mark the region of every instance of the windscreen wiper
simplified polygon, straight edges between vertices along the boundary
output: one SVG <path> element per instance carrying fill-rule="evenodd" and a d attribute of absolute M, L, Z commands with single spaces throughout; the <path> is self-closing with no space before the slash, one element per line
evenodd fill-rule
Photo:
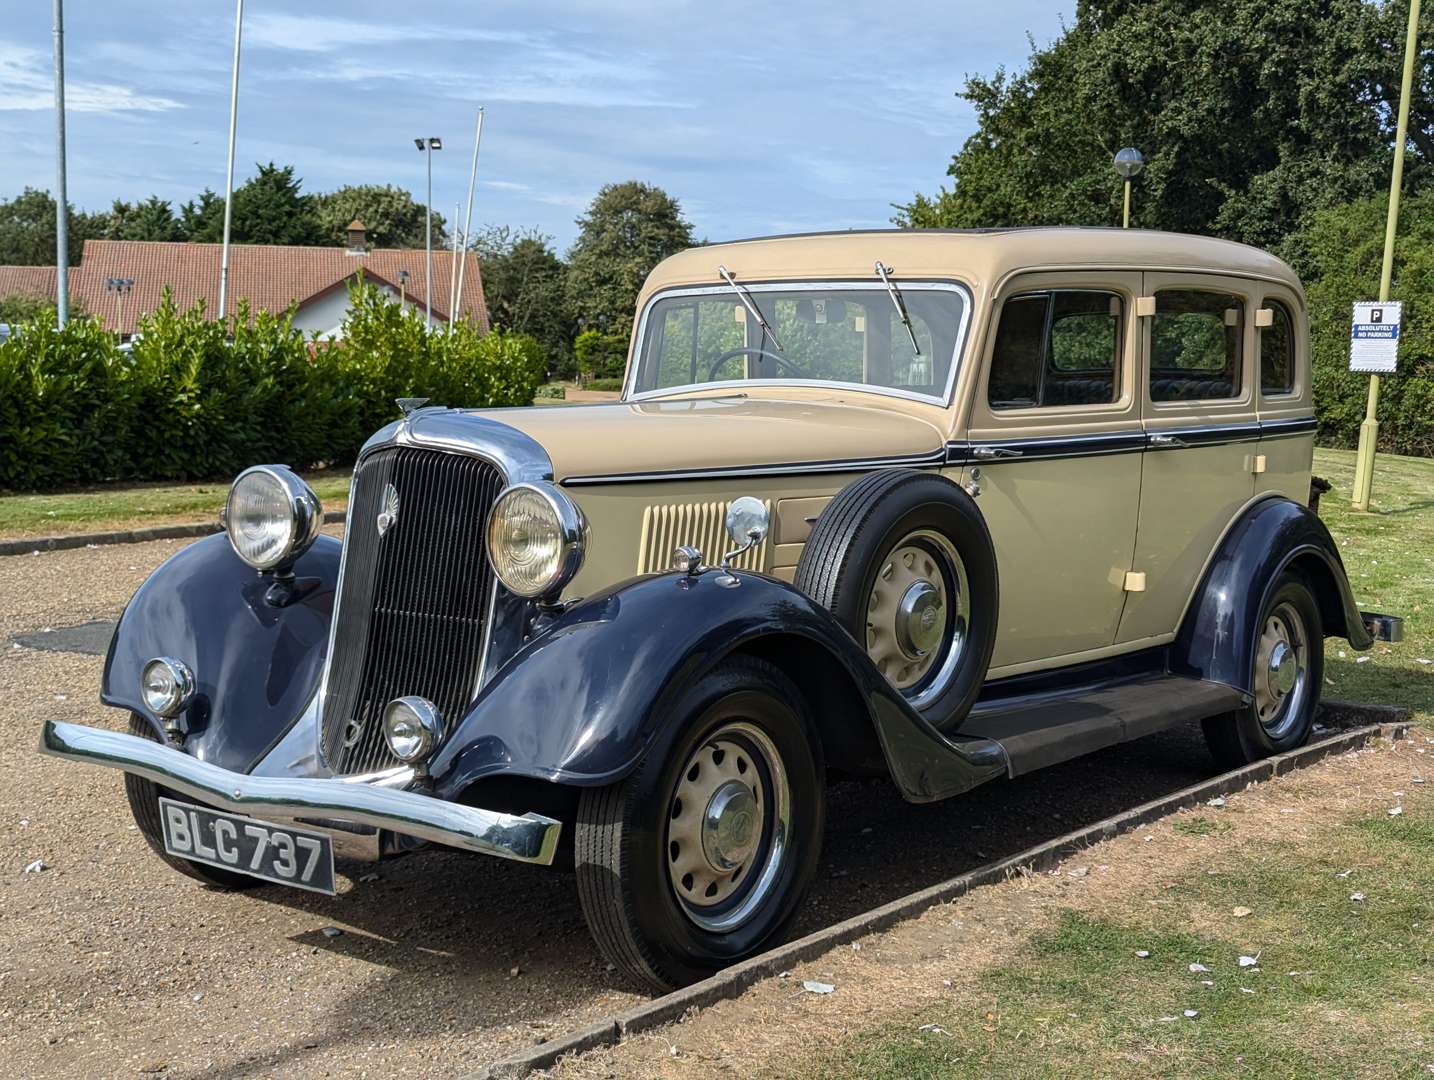
<path fill-rule="evenodd" d="M 899 316 L 909 335 L 915 356 L 921 356 L 921 350 L 901 294 L 897 288 L 890 280 L 888 276 L 889 271 L 879 259 L 875 264 L 875 271 L 882 280 L 890 296 Z"/>
<path fill-rule="evenodd" d="M 766 337 L 770 339 L 776 351 L 780 353 L 784 351 L 768 322 L 757 307 L 750 294 L 734 277 L 724 265 L 719 265 L 718 270 L 719 274 L 738 295 L 744 306 L 760 326 Z"/>

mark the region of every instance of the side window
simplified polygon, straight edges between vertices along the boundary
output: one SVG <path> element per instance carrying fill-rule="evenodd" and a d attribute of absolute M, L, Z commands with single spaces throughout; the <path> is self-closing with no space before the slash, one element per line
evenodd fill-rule
<path fill-rule="evenodd" d="M 1288 308 L 1278 301 L 1268 301 L 1267 306 L 1273 310 L 1273 324 L 1260 330 L 1261 391 L 1267 395 L 1287 394 L 1293 392 L 1295 380 L 1295 336 L 1293 319 Z"/>
<path fill-rule="evenodd" d="M 1018 295 L 1004 303 L 997 331 L 988 383 L 988 401 L 992 409 L 1105 404 L 1115 402 L 1122 339 L 1123 305 L 1119 295 L 1097 290 L 1067 290 Z"/>
<path fill-rule="evenodd" d="M 1229 399 L 1241 395 L 1244 302 L 1240 297 L 1218 292 L 1194 290 L 1166 290 L 1158 293 L 1151 334 L 1150 399 L 1156 402 Z"/>

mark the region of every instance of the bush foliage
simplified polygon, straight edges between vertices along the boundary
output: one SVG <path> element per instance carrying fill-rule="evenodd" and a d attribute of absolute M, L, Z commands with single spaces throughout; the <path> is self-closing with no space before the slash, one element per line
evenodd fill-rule
<path fill-rule="evenodd" d="M 429 334 L 418 311 L 401 309 L 372 287 L 357 285 L 340 341 L 310 340 L 292 326 L 291 316 L 241 312 L 227 341 L 225 325 L 206 317 L 201 305 L 182 312 L 169 300 L 141 321 L 137 338 L 125 349 L 93 319 L 73 318 L 62 331 L 46 316 L 22 323 L 0 349 L 0 490 L 35 490 L 96 481 L 218 478 L 260 461 L 282 462 L 297 468 L 350 461 L 369 434 L 398 416 L 394 398 L 415 395 L 456 407 L 529 405 L 544 371 L 543 350 L 529 338 L 497 331 L 482 336 L 475 324 L 461 322 Z"/>

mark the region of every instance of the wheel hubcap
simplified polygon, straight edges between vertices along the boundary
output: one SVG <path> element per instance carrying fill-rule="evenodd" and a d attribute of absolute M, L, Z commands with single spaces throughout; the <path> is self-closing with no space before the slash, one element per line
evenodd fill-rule
<path fill-rule="evenodd" d="M 867 651 L 878 670 L 916 706 L 940 693 L 958 664 L 966 639 L 968 587 L 964 564 L 948 539 L 932 530 L 921 530 L 906 537 L 891 550 L 878 571 L 868 599 L 866 635 Z"/>
<path fill-rule="evenodd" d="M 1256 655 L 1255 706 L 1262 726 L 1272 738 L 1282 737 L 1298 722 L 1307 689 L 1307 662 L 1308 638 L 1302 618 L 1292 605 L 1284 602 L 1269 613 L 1263 625 Z"/>
<path fill-rule="evenodd" d="M 734 722 L 719 729 L 692 752 L 683 768 L 670 804 L 667 834 L 668 877 L 681 908 L 696 925 L 711 931 L 729 931 L 749 919 L 769 894 L 788 849 L 792 798 L 784 767 L 772 741 L 752 723 Z"/>

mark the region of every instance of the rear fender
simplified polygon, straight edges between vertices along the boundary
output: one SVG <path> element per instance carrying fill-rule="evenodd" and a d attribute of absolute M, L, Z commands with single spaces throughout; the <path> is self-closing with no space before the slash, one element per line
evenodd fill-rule
<path fill-rule="evenodd" d="M 721 584 L 727 575 L 712 570 L 695 577 L 670 573 L 630 580 L 576 604 L 544 626 L 493 676 L 430 766 L 439 795 L 457 799 L 468 786 L 492 775 L 527 776 L 581 787 L 613 784 L 632 771 L 672 715 L 676 699 L 727 655 L 751 651 L 788 670 L 800 687 L 810 677 L 840 681 L 838 710 L 812 707 L 819 725 L 864 724 L 864 733 L 834 730 L 825 735 L 829 745 L 855 746 L 875 733 L 891 775 L 909 800 L 928 801 L 961 792 L 1005 771 L 1004 755 L 983 740 L 946 739 L 912 711 L 829 613 L 783 581 L 743 572 L 736 587 Z"/>
<path fill-rule="evenodd" d="M 1298 570 L 1310 583 L 1320 609 L 1325 635 L 1345 637 L 1356 650 L 1368 649 L 1373 640 L 1362 619 L 1334 541 L 1324 523 L 1308 507 L 1283 497 L 1273 496 L 1252 505 L 1225 535 L 1171 648 L 1171 671 L 1218 682 L 1252 694 L 1252 667 L 1260 615 L 1278 579 L 1288 569 Z"/>
<path fill-rule="evenodd" d="M 147 660 L 170 655 L 191 667 L 197 687 L 191 706 L 178 718 L 185 733 L 184 748 L 194 757 L 236 772 L 248 772 L 294 723 L 319 688 L 326 653 L 341 551 L 340 541 L 322 534 L 295 565 L 296 585 L 289 600 L 279 607 L 265 599 L 272 579 L 260 575 L 238 558 L 222 533 L 185 546 L 150 575 L 126 607 L 112 639 L 104 667 L 101 701 L 139 714 L 161 733 L 161 720 L 144 706 L 139 677 Z"/>

